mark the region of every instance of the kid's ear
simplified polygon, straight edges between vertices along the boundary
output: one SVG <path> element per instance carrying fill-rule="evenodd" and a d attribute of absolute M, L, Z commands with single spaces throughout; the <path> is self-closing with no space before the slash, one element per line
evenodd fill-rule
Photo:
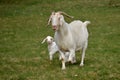
<path fill-rule="evenodd" d="M 43 44 L 46 40 L 47 38 L 46 38 L 40 43 Z"/>

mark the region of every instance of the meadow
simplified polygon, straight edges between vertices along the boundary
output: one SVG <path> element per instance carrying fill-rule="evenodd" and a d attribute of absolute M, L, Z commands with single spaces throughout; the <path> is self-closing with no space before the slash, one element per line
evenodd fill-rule
<path fill-rule="evenodd" d="M 120 0 L 0 0 L 0 80 L 120 80 L 120 4 Z M 80 60 L 81 56 L 81 52 L 76 52 L 76 56 L 77 62 L 76 64 L 66 64 L 66 70 L 61 70 L 61 61 L 59 61 L 58 57 L 58 53 L 54 55 L 54 57 L 53 61 L 50 61 L 47 49 L 47 44 L 41 44 L 42 41 L 46 36 L 51 35 L 49 36 L 54 36 L 54 32 L 51 27 L 52 26 L 47 26 L 47 21 L 52 11 L 63 11 L 74 17 L 74 19 L 70 19 L 66 17 L 65 18 L 65 19 L 68 23 L 74 20 L 78 19 L 82 21 L 86 21 L 87 20 L 91 21 L 91 23 L 88 27 L 89 35 L 89 44 L 86 53 L 85 60 L 85 64 L 83 67 L 79 67 Z M 111 3 L 109 2 L 112 1 Z"/>

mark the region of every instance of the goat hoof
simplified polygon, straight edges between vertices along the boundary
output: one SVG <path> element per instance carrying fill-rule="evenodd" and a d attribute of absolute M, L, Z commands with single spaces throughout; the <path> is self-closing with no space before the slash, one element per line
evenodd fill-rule
<path fill-rule="evenodd" d="M 67 68 L 62 68 L 62 70 L 65 70 Z"/>
<path fill-rule="evenodd" d="M 72 61 L 68 61 L 69 64 L 73 62 Z"/>
<path fill-rule="evenodd" d="M 74 64 L 77 63 L 75 62 L 77 61 L 74 61 L 70 63 Z"/>
<path fill-rule="evenodd" d="M 71 62 L 72 64 L 76 63 L 76 60 L 74 60 Z"/>
<path fill-rule="evenodd" d="M 80 67 L 84 66 L 84 64 L 80 64 Z"/>
<path fill-rule="evenodd" d="M 52 59 L 49 60 L 52 61 Z"/>

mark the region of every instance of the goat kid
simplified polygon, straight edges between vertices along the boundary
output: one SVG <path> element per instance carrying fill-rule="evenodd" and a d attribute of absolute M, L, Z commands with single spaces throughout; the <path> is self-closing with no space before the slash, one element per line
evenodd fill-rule
<path fill-rule="evenodd" d="M 58 48 L 55 42 L 54 41 L 53 37 L 49 36 L 47 36 L 42 42 L 42 44 L 46 41 L 48 45 L 49 56 L 50 60 L 53 60 L 53 56 L 57 51 L 58 53 Z"/>
<path fill-rule="evenodd" d="M 49 36 L 47 36 L 42 42 L 42 44 L 46 41 L 48 45 L 49 56 L 50 60 L 53 60 L 53 55 L 57 52 L 59 51 L 58 47 L 54 41 L 53 37 Z M 69 52 L 66 52 L 65 55 L 65 61 L 67 61 L 69 56 Z M 59 54 L 59 60 L 61 60 L 61 56 Z"/>

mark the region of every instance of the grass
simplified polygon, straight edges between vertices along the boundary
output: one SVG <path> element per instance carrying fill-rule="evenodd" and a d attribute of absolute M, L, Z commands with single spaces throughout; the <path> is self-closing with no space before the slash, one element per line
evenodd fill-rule
<path fill-rule="evenodd" d="M 113 6 L 109 5 L 109 0 L 55 0 L 51 1 L 47 0 L 28 0 L 30 1 L 24 0 L 0 0 L 0 80 L 120 80 L 120 52 L 119 47 L 120 49 L 120 31 L 119 33 L 120 28 L 119 24 L 120 20 L 120 7 L 118 6 Z M 89 44 L 88 48 L 86 52 L 85 65 L 84 67 L 79 67 L 80 58 L 78 57 L 80 56 L 79 52 L 76 53 L 77 57 L 77 63 L 75 64 L 66 64 L 67 69 L 64 71 L 61 70 L 61 63 L 58 59 L 58 54 L 55 54 L 54 59 L 51 63 L 49 59 L 47 48 L 47 44 L 41 44 L 41 41 L 48 35 L 54 36 L 54 32 L 51 28 L 46 26 L 47 22 L 47 20 L 49 17 L 52 11 L 57 11 L 59 10 L 64 11 L 71 15 L 75 17 L 74 19 L 79 19 L 83 21 L 88 20 L 92 21 L 88 28 L 90 36 L 89 39 Z M 73 21 L 71 19 L 65 18 L 67 22 Z M 116 2 L 120 2 L 119 0 Z"/>

